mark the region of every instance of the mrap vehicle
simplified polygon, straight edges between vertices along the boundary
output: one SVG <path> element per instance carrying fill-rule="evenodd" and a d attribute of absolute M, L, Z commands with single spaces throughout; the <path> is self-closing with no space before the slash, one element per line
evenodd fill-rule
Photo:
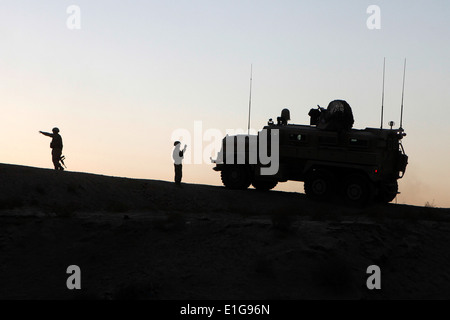
<path fill-rule="evenodd" d="M 215 164 L 214 171 L 220 171 L 223 184 L 229 189 L 247 189 L 250 185 L 259 190 L 270 190 L 280 182 L 292 181 L 304 181 L 304 191 L 308 197 L 317 200 L 328 200 L 336 197 L 345 199 L 346 203 L 359 205 L 374 201 L 386 203 L 391 202 L 398 193 L 398 179 L 402 178 L 405 172 L 408 160 L 401 142 L 405 134 L 403 128 L 392 129 L 393 121 L 390 129 L 373 128 L 353 129 L 353 114 L 347 102 L 343 100 L 333 100 L 326 109 L 320 107 L 309 112 L 311 119 L 309 125 L 288 124 L 290 117 L 288 109 L 284 109 L 276 124 L 270 119 L 267 125 L 256 135 L 244 135 L 226 136 L 222 142 L 222 147 L 216 159 L 211 161 Z M 271 149 L 271 138 L 265 139 L 266 135 L 278 140 L 278 149 L 270 152 L 278 152 L 278 170 L 272 174 L 263 174 L 261 169 L 269 165 L 258 157 L 257 161 L 250 161 L 251 141 L 257 141 L 256 150 L 260 150 L 262 144 L 267 151 Z"/>

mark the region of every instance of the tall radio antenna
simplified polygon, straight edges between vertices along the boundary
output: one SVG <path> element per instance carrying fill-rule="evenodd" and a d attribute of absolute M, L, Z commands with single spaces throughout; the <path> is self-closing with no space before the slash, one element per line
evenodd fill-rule
<path fill-rule="evenodd" d="M 251 102 L 252 86 L 252 64 L 251 64 L 250 81 L 250 87 L 249 102 L 249 106 L 248 123 L 248 133 L 249 135 L 250 126 L 250 122 L 251 106 Z"/>
<path fill-rule="evenodd" d="M 403 112 L 403 108 L 404 92 L 405 81 L 406 65 L 406 58 L 405 58 L 404 62 L 404 66 L 403 83 L 402 92 L 401 107 L 401 111 L 400 124 L 400 128 L 398 129 L 404 129 L 402 128 Z"/>
<path fill-rule="evenodd" d="M 382 92 L 382 98 L 381 115 L 381 124 L 380 129 L 384 128 L 383 127 L 383 121 L 384 103 L 384 98 L 385 80 L 385 62 L 386 58 L 384 57 L 383 67 L 383 71 Z"/>

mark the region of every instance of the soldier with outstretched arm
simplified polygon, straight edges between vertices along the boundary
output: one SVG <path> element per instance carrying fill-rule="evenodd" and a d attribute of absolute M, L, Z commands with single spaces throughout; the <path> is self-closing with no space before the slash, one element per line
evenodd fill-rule
<path fill-rule="evenodd" d="M 55 127 L 55 128 L 52 129 L 52 133 L 51 133 L 40 131 L 38 132 L 44 135 L 52 138 L 52 140 L 50 144 L 50 148 L 52 148 L 52 159 L 54 166 L 55 170 L 64 170 L 60 162 L 62 153 L 63 145 L 62 138 L 59 133 L 59 129 Z"/>

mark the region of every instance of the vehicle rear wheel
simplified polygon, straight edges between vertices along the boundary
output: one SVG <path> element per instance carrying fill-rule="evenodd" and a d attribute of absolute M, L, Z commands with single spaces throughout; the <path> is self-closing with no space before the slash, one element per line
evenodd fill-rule
<path fill-rule="evenodd" d="M 245 190 L 250 186 L 251 182 L 250 177 L 250 173 L 245 165 L 229 165 L 224 168 L 221 172 L 221 179 L 224 186 L 228 188 L 233 189 Z"/>
<path fill-rule="evenodd" d="M 383 203 L 388 203 L 394 200 L 398 193 L 398 183 L 396 180 L 392 182 L 385 182 L 380 184 L 378 188 L 378 192 L 377 201 Z"/>
<path fill-rule="evenodd" d="M 371 183 L 367 178 L 362 175 L 358 174 L 353 174 L 344 179 L 342 191 L 344 192 L 344 197 L 346 201 L 349 205 L 359 206 L 363 206 L 369 203 L 372 198 L 373 194 L 373 189 Z"/>
<path fill-rule="evenodd" d="M 267 191 L 273 189 L 278 183 L 277 181 L 263 180 L 255 180 L 251 182 L 254 188 L 260 191 Z"/>
<path fill-rule="evenodd" d="M 334 176 L 328 172 L 323 170 L 318 170 L 313 172 L 304 180 L 304 189 L 306 194 L 310 199 L 319 200 L 329 200 L 334 192 Z"/>

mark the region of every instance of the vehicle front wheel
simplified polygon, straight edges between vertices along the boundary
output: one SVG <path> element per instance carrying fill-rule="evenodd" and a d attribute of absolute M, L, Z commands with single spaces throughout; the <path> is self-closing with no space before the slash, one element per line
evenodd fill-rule
<path fill-rule="evenodd" d="M 244 190 L 250 186 L 251 182 L 250 177 L 250 173 L 247 167 L 243 165 L 229 165 L 224 168 L 221 172 L 221 179 L 224 186 L 231 189 Z"/>

